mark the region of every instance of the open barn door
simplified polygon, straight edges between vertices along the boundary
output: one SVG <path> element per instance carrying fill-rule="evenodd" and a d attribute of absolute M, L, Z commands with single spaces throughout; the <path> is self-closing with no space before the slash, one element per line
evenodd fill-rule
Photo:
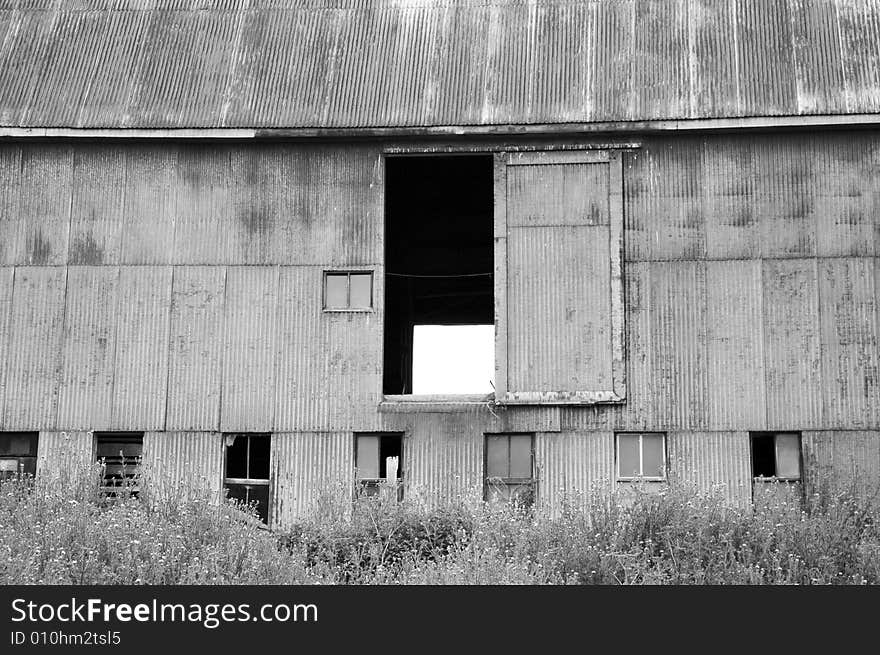
<path fill-rule="evenodd" d="M 620 151 L 498 153 L 495 162 L 495 253 L 496 399 L 502 403 L 549 404 L 588 404 L 625 400 L 624 321 L 622 265 L 623 227 L 622 166 Z"/>

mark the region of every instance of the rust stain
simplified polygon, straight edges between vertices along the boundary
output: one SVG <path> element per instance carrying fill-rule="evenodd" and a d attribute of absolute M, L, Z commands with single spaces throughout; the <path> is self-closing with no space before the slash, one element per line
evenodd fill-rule
<path fill-rule="evenodd" d="M 69 257 L 70 264 L 87 265 L 95 265 L 103 263 L 103 250 L 95 240 L 92 234 L 88 233 L 79 237 L 71 244 Z"/>

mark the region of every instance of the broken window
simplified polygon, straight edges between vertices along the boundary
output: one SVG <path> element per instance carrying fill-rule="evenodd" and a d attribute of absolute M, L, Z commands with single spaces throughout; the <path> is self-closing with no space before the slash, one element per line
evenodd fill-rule
<path fill-rule="evenodd" d="M 662 433 L 617 433 L 617 474 L 618 480 L 626 481 L 638 479 L 651 480 L 664 480 L 666 476 L 666 435 Z"/>
<path fill-rule="evenodd" d="M 38 432 L 2 432 L 0 436 L 0 479 L 5 479 L 26 476 L 35 476 L 38 440 Z"/>
<path fill-rule="evenodd" d="M 271 439 L 269 434 L 229 433 L 225 435 L 225 468 L 224 485 L 229 497 L 255 507 L 257 514 L 264 523 L 268 523 L 270 484 L 270 457 Z"/>
<path fill-rule="evenodd" d="M 378 494 L 383 483 L 397 485 L 397 498 L 402 498 L 403 488 L 401 484 L 403 477 L 402 444 L 403 440 L 401 434 L 373 434 L 366 433 L 355 435 L 355 455 L 356 479 L 363 493 L 367 495 L 374 495 Z"/>
<path fill-rule="evenodd" d="M 324 275 L 324 311 L 366 311 L 372 308 L 373 285 L 371 272 L 355 271 L 327 271 Z"/>
<path fill-rule="evenodd" d="M 494 375 L 494 341 L 485 338 L 486 332 L 494 334 L 494 243 L 493 158 L 488 155 L 453 155 L 449 156 L 402 156 L 386 158 L 385 312 L 383 388 L 385 394 L 491 394 Z"/>
<path fill-rule="evenodd" d="M 536 482 L 534 476 L 534 436 L 530 434 L 500 434 L 485 436 L 485 499 L 491 502 L 498 501 L 512 501 L 529 506 L 534 503 L 536 491 Z"/>
<path fill-rule="evenodd" d="M 753 474 L 755 479 L 797 481 L 801 479 L 801 451 L 800 434 L 795 432 L 760 432 L 751 434 L 751 447 Z"/>
<path fill-rule="evenodd" d="M 110 496 L 115 496 L 120 489 L 124 488 L 136 495 L 143 449 L 143 433 L 95 433 L 96 459 L 103 465 L 103 491 Z"/>

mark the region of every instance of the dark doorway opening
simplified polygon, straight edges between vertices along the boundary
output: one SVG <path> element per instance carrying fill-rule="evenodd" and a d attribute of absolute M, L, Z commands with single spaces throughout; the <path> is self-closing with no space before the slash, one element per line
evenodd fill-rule
<path fill-rule="evenodd" d="M 469 393 L 491 391 L 491 372 L 494 360 L 492 344 L 486 344 L 486 330 L 445 329 L 466 326 L 493 326 L 494 320 L 493 158 L 486 155 L 451 155 L 447 156 L 399 156 L 386 158 L 385 310 L 383 391 L 387 395 L 433 393 Z M 419 354 L 414 358 L 414 331 L 417 326 L 432 326 L 433 330 L 424 330 Z M 414 387 L 414 369 L 421 369 L 416 378 L 427 392 Z"/>

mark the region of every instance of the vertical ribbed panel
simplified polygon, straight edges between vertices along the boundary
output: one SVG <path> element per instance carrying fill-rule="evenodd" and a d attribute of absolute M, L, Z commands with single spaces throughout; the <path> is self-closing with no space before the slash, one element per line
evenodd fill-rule
<path fill-rule="evenodd" d="M 538 480 L 538 496 L 541 507 L 553 513 L 559 512 L 567 495 L 585 494 L 597 488 L 610 490 L 614 480 L 614 436 L 612 432 L 565 432 L 556 434 L 538 433 L 535 440 L 535 462 Z"/>
<path fill-rule="evenodd" d="M 748 0 L 734 0 L 737 9 L 736 26 L 738 76 L 740 80 L 738 91 L 738 115 L 751 115 L 758 112 L 764 115 L 781 115 L 791 112 L 791 108 L 797 106 L 797 91 L 793 69 L 790 3 L 786 0 L 766 0 L 759 2 Z"/>
<path fill-rule="evenodd" d="M 767 405 L 767 429 L 789 430 L 822 426 L 822 396 L 817 267 L 816 260 L 765 260 L 762 265 L 763 297 L 763 317 Z"/>
<path fill-rule="evenodd" d="M 15 269 L 11 267 L 0 267 L 0 427 L 5 426 L 4 415 L 4 404 L 10 349 L 10 340 L 13 300 L 13 293 Z"/>
<path fill-rule="evenodd" d="M 579 163 L 520 165 L 509 167 L 507 173 L 507 190 L 508 196 L 507 221 L 508 227 L 533 227 L 580 226 L 584 225 L 599 226 L 609 225 L 609 163 Z"/>
<path fill-rule="evenodd" d="M 713 259 L 759 258 L 762 246 L 759 225 L 760 215 L 754 201 L 758 183 L 758 167 L 753 141 L 742 139 L 719 140 L 711 139 L 704 146 L 702 187 L 704 218 L 706 225 L 706 256 Z"/>
<path fill-rule="evenodd" d="M 278 431 L 299 431 L 344 429 L 367 430 L 376 429 L 378 422 L 376 409 L 381 399 L 382 315 L 378 308 L 383 298 L 383 282 L 382 269 L 375 269 L 373 277 L 373 301 L 376 308 L 371 312 L 337 313 L 323 311 L 323 269 L 319 267 L 281 267 L 277 325 L 277 343 L 273 361 L 277 361 L 277 383 L 275 399 L 275 426 Z"/>
<path fill-rule="evenodd" d="M 624 268 L 625 279 L 627 391 L 626 403 L 621 407 L 618 421 L 614 426 L 623 429 L 642 429 L 655 428 L 652 412 L 654 377 L 652 369 L 651 320 L 651 263 L 627 262 Z M 609 417 L 600 406 L 595 412 L 579 412 L 575 410 L 567 413 L 574 429 L 599 429 L 611 427 L 607 423 Z"/>
<path fill-rule="evenodd" d="M 70 267 L 68 273 L 57 427 L 68 430 L 106 430 L 112 426 L 111 411 L 113 396 L 116 345 L 119 269 L 111 266 L 91 267 Z"/>
<path fill-rule="evenodd" d="M 648 423 L 658 429 L 670 427 L 684 429 L 705 428 L 707 424 L 708 395 L 707 390 L 707 374 L 706 267 L 704 262 L 659 262 L 650 264 L 648 299 L 648 332 L 640 334 L 640 338 L 648 341 L 647 365 L 648 369 L 642 383 L 648 387 L 650 402 L 648 411 L 653 420 Z"/>
<path fill-rule="evenodd" d="M 226 267 L 198 267 L 182 266 L 174 269 L 171 311 L 168 400 L 166 428 L 170 430 L 219 430 L 223 335 L 224 302 Z"/>
<path fill-rule="evenodd" d="M 880 501 L 878 494 L 880 487 L 880 431 L 809 431 L 802 434 L 803 459 L 808 493 L 814 493 L 822 483 L 829 484 L 835 488 L 854 491 L 871 497 L 876 502 Z"/>
<path fill-rule="evenodd" d="M 689 47 L 688 2 L 661 0 L 640 0 L 634 4 L 633 79 L 629 80 L 633 87 L 633 116 L 643 116 L 659 106 L 666 108 L 670 115 L 685 116 L 690 112 L 690 94 L 686 92 L 691 88 Z"/>
<path fill-rule="evenodd" d="M 288 219 L 279 212 L 279 189 L 289 183 L 282 175 L 280 165 L 282 154 L 279 149 L 260 146 L 243 145 L 230 153 L 230 176 L 229 185 L 231 190 L 228 222 L 223 226 L 229 233 L 230 261 L 248 264 L 262 264 L 271 263 L 273 250 L 280 237 L 275 232 L 277 218 Z"/>
<path fill-rule="evenodd" d="M 58 372 L 60 364 L 67 270 L 59 267 L 18 267 L 15 271 L 6 378 L 5 411 L 3 415 L 3 428 L 9 430 L 53 429 L 56 423 L 58 396 Z"/>
<path fill-rule="evenodd" d="M 47 431 L 41 431 L 38 438 L 37 479 L 49 479 L 62 475 L 67 475 L 92 461 L 94 454 L 93 436 L 91 432 L 79 431 L 52 432 Z"/>
<path fill-rule="evenodd" d="M 702 492 L 711 492 L 718 489 L 731 504 L 739 506 L 748 506 L 751 500 L 751 468 L 749 438 L 747 432 L 717 432 L 699 433 L 673 432 L 668 435 L 668 468 L 673 481 L 680 481 L 695 484 Z"/>
<path fill-rule="evenodd" d="M 318 499 L 325 493 L 337 501 L 351 495 L 354 478 L 354 446 L 352 432 L 303 432 L 299 433 L 273 433 L 271 446 L 272 486 L 271 508 L 272 526 L 277 529 L 283 529 L 315 510 Z M 404 449 L 404 459 L 408 455 Z"/>
<path fill-rule="evenodd" d="M 731 2 L 718 2 L 714 0 L 692 0 L 688 5 L 689 57 L 691 102 L 689 115 L 694 116 L 715 113 L 734 116 L 737 112 L 737 92 L 740 82 L 739 66 L 737 60 L 737 48 L 735 4 Z"/>
<path fill-rule="evenodd" d="M 121 261 L 125 264 L 173 264 L 174 227 L 177 195 L 176 188 L 177 146 L 171 146 L 166 142 L 160 147 L 130 146 L 119 149 L 125 156 L 126 181 L 124 188 L 124 218 Z"/>
<path fill-rule="evenodd" d="M 65 145 L 33 145 L 23 150 L 20 186 L 20 215 L 23 222 L 21 237 L 18 245 L 20 249 L 15 257 L 15 263 L 37 265 L 59 265 L 67 263 L 70 220 L 71 182 L 72 170 L 72 147 Z"/>
<path fill-rule="evenodd" d="M 163 429 L 165 424 L 168 364 L 168 340 L 172 277 L 172 267 L 120 267 L 118 292 L 115 373 L 112 416 L 113 428 L 117 430 L 150 430 Z"/>
<path fill-rule="evenodd" d="M 244 263 L 229 251 L 229 216 L 233 202 L 233 194 L 230 186 L 231 174 L 230 158 L 231 150 L 223 145 L 190 145 L 179 149 L 177 159 L 177 176 L 174 182 L 176 193 L 175 206 L 173 262 L 180 264 L 231 264 Z"/>
<path fill-rule="evenodd" d="M 880 417 L 880 361 L 878 354 L 875 289 L 874 258 L 833 258 L 819 261 L 819 310 L 821 318 L 822 380 L 825 427 L 840 428 L 863 428 L 877 425 Z"/>
<path fill-rule="evenodd" d="M 16 264 L 16 255 L 22 248 L 20 241 L 24 224 L 20 212 L 20 188 L 21 178 L 19 174 L 22 154 L 20 147 L 3 144 L 0 147 L 0 266 Z"/>
<path fill-rule="evenodd" d="M 709 368 L 708 378 L 709 408 L 709 429 L 764 429 L 766 420 L 762 315 L 763 288 L 761 278 L 761 262 L 756 260 L 739 261 L 713 261 L 707 263 L 708 348 Z"/>
<path fill-rule="evenodd" d="M 222 431 L 272 431 L 274 422 L 273 393 L 275 387 L 275 342 L 279 271 L 278 267 L 227 267 L 224 324 L 223 367 L 220 413 L 220 423 Z"/>
<path fill-rule="evenodd" d="M 213 492 L 219 497 L 223 475 L 223 436 L 215 432 L 148 432 L 144 434 L 143 457 L 143 465 L 151 485 L 151 492 L 157 494 L 160 500 L 164 494 L 174 497 L 176 488 L 181 486 Z"/>
<path fill-rule="evenodd" d="M 621 121 L 633 119 L 634 100 L 632 86 L 635 70 L 634 46 L 635 40 L 635 7 L 633 2 L 595 3 L 595 22 L 596 28 L 595 50 L 589 53 L 586 64 L 592 66 L 591 77 L 592 83 L 590 107 L 594 110 L 591 117 L 594 121 L 600 116 L 617 115 Z"/>
<path fill-rule="evenodd" d="M 880 102 L 880 9 L 873 0 L 837 0 L 838 12 L 843 57 L 843 69 L 846 82 L 845 87 L 846 108 L 850 111 L 855 111 L 864 106 L 877 107 Z"/>
<path fill-rule="evenodd" d="M 838 13 L 834 0 L 822 0 L 809 2 L 795 2 L 790 4 L 792 15 L 793 50 L 798 103 L 798 113 L 825 113 L 834 111 L 845 91 L 844 74 L 841 58 L 842 51 L 838 26 Z"/>
<path fill-rule="evenodd" d="M 126 177 L 124 151 L 117 146 L 78 148 L 74 153 L 69 246 L 68 263 L 76 265 L 116 264 L 120 262 L 123 200 Z"/>

